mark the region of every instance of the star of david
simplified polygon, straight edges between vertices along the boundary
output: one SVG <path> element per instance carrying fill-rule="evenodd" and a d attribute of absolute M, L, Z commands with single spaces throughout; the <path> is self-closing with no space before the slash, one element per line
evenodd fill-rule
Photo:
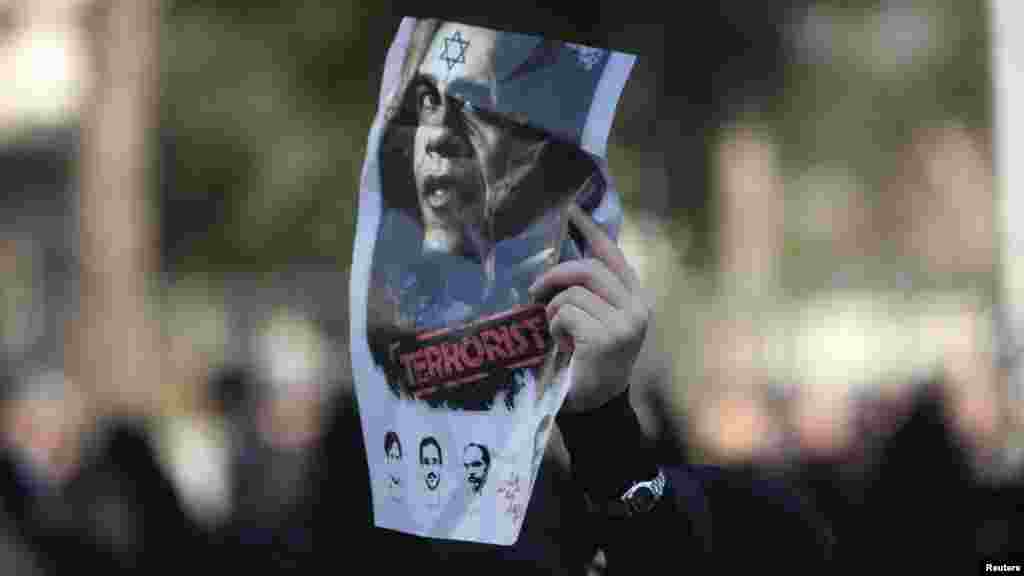
<path fill-rule="evenodd" d="M 463 39 L 460 32 L 456 31 L 452 36 L 444 39 L 444 47 L 440 59 L 448 65 L 448 70 L 451 71 L 456 64 L 463 64 L 466 62 L 465 57 L 465 52 L 471 43 Z M 453 56 L 449 54 L 449 50 L 453 45 L 457 45 L 458 51 L 457 55 Z"/>

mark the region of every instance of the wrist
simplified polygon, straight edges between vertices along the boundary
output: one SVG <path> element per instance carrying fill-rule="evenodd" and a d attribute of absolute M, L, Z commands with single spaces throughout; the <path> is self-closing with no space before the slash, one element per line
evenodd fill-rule
<path fill-rule="evenodd" d="M 573 473 L 591 499 L 595 501 L 617 499 L 637 481 L 649 480 L 657 476 L 659 470 L 653 444 L 645 435 L 629 399 L 628 389 L 604 405 L 591 411 L 579 413 L 560 413 L 557 421 L 570 455 Z"/>

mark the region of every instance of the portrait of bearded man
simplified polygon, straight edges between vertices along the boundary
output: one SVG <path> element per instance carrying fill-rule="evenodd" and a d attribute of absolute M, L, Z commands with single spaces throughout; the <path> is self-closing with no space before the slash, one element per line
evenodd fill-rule
<path fill-rule="evenodd" d="M 372 263 L 366 333 L 375 362 L 384 369 L 393 392 L 402 395 L 402 376 L 391 355 L 396 342 L 422 332 L 454 326 L 530 302 L 526 288 L 549 266 L 580 255 L 571 242 L 565 241 L 565 206 L 574 201 L 587 211 L 597 206 L 605 192 L 605 182 L 593 158 L 579 146 L 606 53 L 534 37 L 433 20 L 419 20 L 412 34 L 396 89 L 387 102 L 379 158 L 383 211 Z M 472 410 L 488 410 L 501 389 L 510 408 L 525 379 L 510 372 L 500 385 L 443 390 L 429 401 Z M 525 369 L 536 377 L 536 368 Z"/>

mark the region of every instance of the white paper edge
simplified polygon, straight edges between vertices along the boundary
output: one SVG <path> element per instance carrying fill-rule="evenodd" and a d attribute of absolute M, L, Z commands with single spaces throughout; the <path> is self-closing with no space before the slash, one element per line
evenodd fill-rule
<path fill-rule="evenodd" d="M 368 301 L 370 270 L 382 208 L 379 194 L 369 192 L 380 188 L 377 158 L 384 121 L 385 105 L 400 81 L 401 66 L 416 20 L 408 17 L 403 19 L 386 57 L 376 118 L 370 131 L 361 177 L 355 239 L 349 289 L 350 307 L 350 355 L 353 369 L 374 365 L 364 330 Z M 604 159 L 607 140 L 618 101 L 635 60 L 634 56 L 613 52 L 595 92 L 594 102 L 589 113 L 580 147 L 602 160 L 602 172 L 608 176 Z M 393 529 L 376 516 L 376 486 L 372 478 L 373 469 L 372 464 L 364 472 L 369 477 L 371 504 L 375 528 Z M 514 545 L 522 534 L 521 524 L 510 541 L 503 541 L 499 538 L 479 542 L 509 546 Z M 372 446 L 368 427 L 359 422 L 366 447 Z M 571 382 L 575 358 L 571 358 L 564 377 Z M 534 498 L 533 483 L 536 478 L 531 478 L 526 506 Z M 564 401 L 567 390 L 563 390 L 556 396 L 559 407 Z M 360 396 L 358 381 L 355 386 L 357 401 Z M 360 413 L 361 420 L 370 416 Z"/>
<path fill-rule="evenodd" d="M 597 87 L 587 119 L 581 139 L 581 147 L 590 153 L 601 158 L 605 158 L 607 151 L 607 141 L 620 97 L 636 60 L 636 56 L 612 51 L 607 65 Z"/>

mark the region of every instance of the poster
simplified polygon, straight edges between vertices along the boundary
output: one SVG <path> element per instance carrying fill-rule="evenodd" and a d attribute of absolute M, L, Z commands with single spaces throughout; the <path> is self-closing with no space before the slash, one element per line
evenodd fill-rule
<path fill-rule="evenodd" d="M 544 303 L 532 301 L 527 289 L 540 274 L 560 261 L 581 257 L 582 248 L 568 232 L 566 206 L 576 201 L 614 236 L 622 214 L 605 160 L 605 146 L 616 106 L 634 62 L 632 55 L 455 23 L 404 18 L 387 55 L 378 110 L 370 132 L 362 176 L 350 291 L 352 362 L 372 489 L 374 522 L 378 527 L 427 537 L 509 545 L 517 540 L 554 419 L 565 397 L 572 369 L 571 354 L 556 347 L 548 331 Z"/>

